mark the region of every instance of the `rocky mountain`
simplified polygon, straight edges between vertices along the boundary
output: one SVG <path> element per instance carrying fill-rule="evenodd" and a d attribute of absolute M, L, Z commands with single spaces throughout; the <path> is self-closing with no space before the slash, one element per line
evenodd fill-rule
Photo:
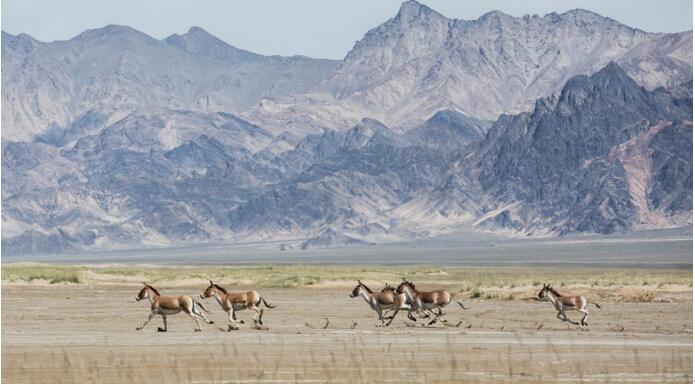
<path fill-rule="evenodd" d="M 130 27 L 111 25 L 85 32 L 68 41 L 40 42 L 25 34 L 15 36 L 2 32 L 2 134 L 4 139 L 28 141 L 50 130 L 53 136 L 65 130 L 74 130 L 77 124 L 81 130 L 96 131 L 138 109 L 159 107 L 206 112 L 221 111 L 237 113 L 248 109 L 264 98 L 270 98 L 306 91 L 329 76 L 338 65 L 336 61 L 300 57 L 262 56 L 238 49 L 225 43 L 195 26 L 183 35 L 173 35 L 163 40 L 157 40 Z"/>
<path fill-rule="evenodd" d="M 682 98 L 661 89 L 649 91 L 641 87 L 615 63 L 610 63 L 595 75 L 572 77 L 557 96 L 539 100 L 531 112 L 513 116 L 503 116 L 491 127 L 486 137 L 475 152 L 463 155 L 462 160 L 476 165 L 468 172 L 478 180 L 485 197 L 485 211 L 476 225 L 493 225 L 531 232 L 552 232 L 560 234 L 575 232 L 611 233 L 632 228 L 684 225 L 691 221 L 692 203 L 692 144 L 692 97 Z M 668 187 L 662 182 L 668 178 Z"/>
<path fill-rule="evenodd" d="M 367 33 L 341 62 L 300 57 L 269 57 L 234 48 L 198 28 L 159 41 L 127 27 L 111 26 L 86 32 L 68 41 L 41 43 L 26 35 L 2 35 L 2 249 L 7 254 L 159 246 L 210 241 L 283 240 L 282 247 L 362 246 L 465 230 L 491 231 L 513 235 L 551 236 L 572 233 L 611 233 L 635 229 L 683 226 L 692 223 L 692 33 L 656 34 L 636 30 L 587 11 L 516 18 L 494 11 L 472 21 L 449 19 L 416 2 L 407 1 L 394 18 Z"/>
<path fill-rule="evenodd" d="M 585 10 L 574 10 L 561 14 L 553 13 L 542 16 L 513 17 L 497 11 L 490 12 L 475 20 L 450 19 L 413 0 L 404 3 L 395 17 L 368 32 L 347 55 L 337 70 L 324 82 L 307 94 L 264 101 L 245 117 L 271 131 L 291 129 L 296 132 L 316 132 L 325 129 L 346 129 L 364 117 L 374 118 L 401 132 L 419 125 L 439 110 L 452 110 L 480 119 L 494 120 L 502 113 L 516 113 L 530 110 L 536 100 L 557 91 L 574 75 L 594 73 L 611 61 L 619 63 L 638 83 L 651 89 L 679 84 L 692 78 L 692 31 L 674 34 L 649 33 L 623 25 L 616 21 Z"/>

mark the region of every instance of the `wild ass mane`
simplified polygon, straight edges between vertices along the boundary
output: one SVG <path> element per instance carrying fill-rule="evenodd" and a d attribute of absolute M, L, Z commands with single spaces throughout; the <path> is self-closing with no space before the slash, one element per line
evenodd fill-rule
<path fill-rule="evenodd" d="M 563 295 L 558 292 L 558 291 L 553 288 L 549 286 L 548 285 L 548 290 L 554 294 L 554 295 L 558 297 L 562 297 Z"/>
<path fill-rule="evenodd" d="M 152 286 L 146 283 L 144 283 L 145 286 L 153 291 L 156 295 L 161 296 L 161 294 Z"/>
<path fill-rule="evenodd" d="M 225 288 L 222 287 L 216 284 L 212 284 L 213 288 L 214 287 L 223 293 L 226 294 L 228 293 Z"/>
<path fill-rule="evenodd" d="M 410 281 L 404 280 L 403 283 L 408 286 L 414 291 L 417 291 L 416 287 L 414 283 Z"/>

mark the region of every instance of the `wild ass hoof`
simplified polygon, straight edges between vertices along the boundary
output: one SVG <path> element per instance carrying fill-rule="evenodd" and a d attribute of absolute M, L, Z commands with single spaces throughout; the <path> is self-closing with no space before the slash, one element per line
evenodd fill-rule
<path fill-rule="evenodd" d="M 209 321 L 206 323 L 210 324 L 214 324 L 214 321 Z"/>
<path fill-rule="evenodd" d="M 138 326 L 139 327 L 136 327 L 137 332 L 138 331 L 142 330 L 142 327 Z"/>
<path fill-rule="evenodd" d="M 229 325 L 227 331 L 229 332 L 239 330 L 239 326 L 237 325 L 235 326 Z"/>
<path fill-rule="evenodd" d="M 167 329 L 160 327 L 157 328 L 158 332 L 167 332 Z"/>

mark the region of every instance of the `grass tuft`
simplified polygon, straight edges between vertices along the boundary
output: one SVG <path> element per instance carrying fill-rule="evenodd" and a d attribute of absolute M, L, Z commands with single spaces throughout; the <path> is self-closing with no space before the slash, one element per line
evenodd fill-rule
<path fill-rule="evenodd" d="M 30 282 L 36 280 L 47 280 L 50 284 L 54 284 L 64 282 L 80 284 L 80 268 L 73 266 L 60 266 L 54 265 L 50 266 L 44 265 L 11 265 L 2 267 L 2 280 L 9 281 L 21 281 Z"/>

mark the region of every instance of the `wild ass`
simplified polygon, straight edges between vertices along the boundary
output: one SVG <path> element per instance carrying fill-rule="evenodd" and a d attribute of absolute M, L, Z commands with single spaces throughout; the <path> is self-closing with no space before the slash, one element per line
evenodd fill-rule
<path fill-rule="evenodd" d="M 600 309 L 600 305 L 594 302 L 588 301 L 585 297 L 577 295 L 578 296 L 564 296 L 562 295 L 548 284 L 545 284 L 538 294 L 538 299 L 542 300 L 547 298 L 553 305 L 558 312 L 557 314 L 557 318 L 563 321 L 567 321 L 572 324 L 579 325 L 579 323 L 570 320 L 567 316 L 565 312 L 566 309 L 575 310 L 584 314 L 581 320 L 581 325 L 588 325 L 587 319 L 589 314 L 586 305 L 589 303 L 593 304 Z"/>
<path fill-rule="evenodd" d="M 433 324 L 446 314 L 442 309 L 452 301 L 456 302 L 462 309 L 467 309 L 460 301 L 453 299 L 447 290 L 443 289 L 433 291 L 423 292 L 418 291 L 413 283 L 404 278 L 395 291 L 400 294 L 405 294 L 407 302 L 413 307 L 411 309 L 419 312 L 430 313 L 435 316 L 427 325 Z M 408 318 L 416 322 L 416 320 L 409 311 Z M 434 313 L 434 308 L 438 309 L 438 313 Z"/>
<path fill-rule="evenodd" d="M 383 287 L 381 291 L 383 293 L 390 293 L 394 295 L 397 295 L 396 291 L 396 287 L 391 286 L 389 283 L 385 283 L 384 289 Z M 429 318 L 437 315 L 430 310 L 425 310 L 421 311 L 416 311 L 420 318 Z M 389 314 L 390 310 L 384 310 L 385 319 L 390 319 L 394 316 Z M 413 316 L 411 315 L 412 309 L 408 313 L 408 317 L 413 320 L 415 320 Z"/>
<path fill-rule="evenodd" d="M 401 309 L 410 310 L 411 307 L 406 303 L 405 295 L 397 293 L 388 289 L 388 284 L 382 292 L 375 293 L 359 280 L 357 286 L 353 289 L 349 295 L 352 299 L 361 295 L 371 308 L 377 312 L 380 322 L 377 327 L 389 326 L 397 314 Z M 385 319 L 384 314 L 384 310 L 394 310 L 393 314 L 390 318 L 388 323 L 384 324 Z"/>
<path fill-rule="evenodd" d="M 172 315 L 177 314 L 183 311 L 195 321 L 196 325 L 195 332 L 201 331 L 198 316 L 200 316 L 209 324 L 215 323 L 207 319 L 205 315 L 197 309 L 198 306 L 206 312 L 208 311 L 199 303 L 187 295 L 175 296 L 163 296 L 153 287 L 144 282 L 144 286 L 140 291 L 136 297 L 136 302 L 147 298 L 151 304 L 151 312 L 148 318 L 142 326 L 136 327 L 138 331 L 144 328 L 155 315 L 161 315 L 163 319 L 164 328 L 158 327 L 158 332 L 167 332 L 167 315 Z"/>
<path fill-rule="evenodd" d="M 210 286 L 208 286 L 200 296 L 202 298 L 214 297 L 220 305 L 224 311 L 228 313 L 228 319 L 230 323 L 228 327 L 228 331 L 239 329 L 238 323 L 244 323 L 244 320 L 237 321 L 235 311 L 240 311 L 248 308 L 256 312 L 253 318 L 254 324 L 257 326 L 263 325 L 262 318 L 264 311 L 260 306 L 261 302 L 268 308 L 275 308 L 276 306 L 271 305 L 255 291 L 239 292 L 228 293 L 224 288 L 210 281 Z"/>

